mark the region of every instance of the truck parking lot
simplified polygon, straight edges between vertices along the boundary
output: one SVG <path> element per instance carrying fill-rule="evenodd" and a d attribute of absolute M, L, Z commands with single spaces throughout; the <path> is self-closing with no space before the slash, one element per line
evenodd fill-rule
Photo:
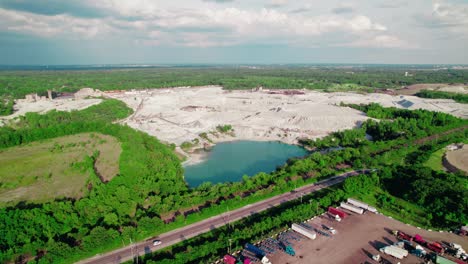
<path fill-rule="evenodd" d="M 419 234 L 428 241 L 449 242 L 460 244 L 464 248 L 468 248 L 468 239 L 451 233 L 443 232 L 427 231 L 410 226 L 380 214 L 376 214 L 368 212 L 362 215 L 346 212 L 348 215 L 340 223 L 326 214 L 315 218 L 306 224 L 325 231 L 324 226 L 336 229 L 336 234 L 330 236 L 326 236 L 318 234 L 316 240 L 302 239 L 294 243 L 293 247 L 296 253 L 294 257 L 279 251 L 269 256 L 271 263 L 294 264 L 319 263 L 379 263 L 372 259 L 372 255 L 380 254 L 380 256 L 391 263 L 411 264 L 416 263 L 423 263 L 422 259 L 410 254 L 402 260 L 395 259 L 379 251 L 381 247 L 392 244 L 398 241 L 396 237 L 392 234 L 392 230 L 399 230 L 412 235 Z"/>

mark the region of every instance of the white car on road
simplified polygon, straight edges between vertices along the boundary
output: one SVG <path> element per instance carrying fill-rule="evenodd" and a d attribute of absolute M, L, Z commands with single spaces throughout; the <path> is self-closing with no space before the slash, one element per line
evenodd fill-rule
<path fill-rule="evenodd" d="M 153 246 L 158 246 L 162 244 L 162 241 L 158 240 L 153 240 Z"/>

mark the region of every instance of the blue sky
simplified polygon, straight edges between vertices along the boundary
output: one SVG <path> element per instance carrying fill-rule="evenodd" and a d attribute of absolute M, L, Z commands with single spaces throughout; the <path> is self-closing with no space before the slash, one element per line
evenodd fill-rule
<path fill-rule="evenodd" d="M 160 64 L 171 63 L 404 63 L 421 63 L 434 64 L 443 63 L 468 64 L 468 0 L 395 0 L 391 1 L 379 0 L 340 1 L 336 0 L 174 0 L 169 1 L 149 0 L 0 0 L 0 64 L 101 64 L 124 63 Z"/>

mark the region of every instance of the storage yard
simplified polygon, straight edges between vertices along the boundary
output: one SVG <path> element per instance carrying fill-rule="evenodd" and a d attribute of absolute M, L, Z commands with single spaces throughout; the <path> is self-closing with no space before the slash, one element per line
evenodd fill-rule
<path fill-rule="evenodd" d="M 276 237 L 267 239 L 256 245 L 256 249 L 251 250 L 250 246 L 245 248 L 241 254 L 247 257 L 251 257 L 246 263 L 296 264 L 321 263 L 398 263 L 404 264 L 426 263 L 424 259 L 415 255 L 442 251 L 442 247 L 450 248 L 449 244 L 454 243 L 464 249 L 468 249 L 468 239 L 452 233 L 429 231 L 410 226 L 380 214 L 366 210 L 364 214 L 359 214 L 361 208 L 349 204 L 345 205 L 357 208 L 358 214 L 342 207 L 329 209 L 329 212 L 303 223 L 292 224 L 292 228 Z M 458 260 L 448 248 L 443 256 L 453 261 Z M 261 250 L 267 257 L 263 259 L 251 251 Z M 275 245 L 278 240 L 282 244 L 283 248 Z M 377 255 L 381 256 L 379 260 L 372 259 Z M 412 241 L 395 243 L 407 239 Z M 458 262 L 436 262 L 440 263 L 456 263 Z M 290 246 L 287 252 L 285 246 Z M 464 263 L 459 258 L 458 263 Z M 224 263 L 229 263 L 225 259 Z M 336 218 L 332 215 L 336 214 Z M 399 233 L 395 233 L 398 229 Z"/>

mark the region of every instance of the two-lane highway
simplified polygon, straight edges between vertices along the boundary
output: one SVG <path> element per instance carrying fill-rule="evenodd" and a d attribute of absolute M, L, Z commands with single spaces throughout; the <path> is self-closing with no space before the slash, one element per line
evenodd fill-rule
<path fill-rule="evenodd" d="M 136 254 L 140 256 L 151 252 L 177 243 L 186 239 L 194 237 L 198 235 L 248 216 L 254 213 L 257 213 L 286 202 L 300 198 L 300 196 L 323 189 L 344 181 L 348 177 L 369 172 L 367 171 L 355 171 L 342 174 L 316 183 L 303 186 L 294 190 L 294 191 L 278 195 L 247 206 L 218 215 L 160 235 L 156 238 L 162 241 L 162 245 L 156 246 L 152 246 L 152 240 L 149 240 L 133 244 L 105 254 L 100 255 L 78 262 L 81 264 L 96 264 L 119 263 L 131 260 Z"/>

